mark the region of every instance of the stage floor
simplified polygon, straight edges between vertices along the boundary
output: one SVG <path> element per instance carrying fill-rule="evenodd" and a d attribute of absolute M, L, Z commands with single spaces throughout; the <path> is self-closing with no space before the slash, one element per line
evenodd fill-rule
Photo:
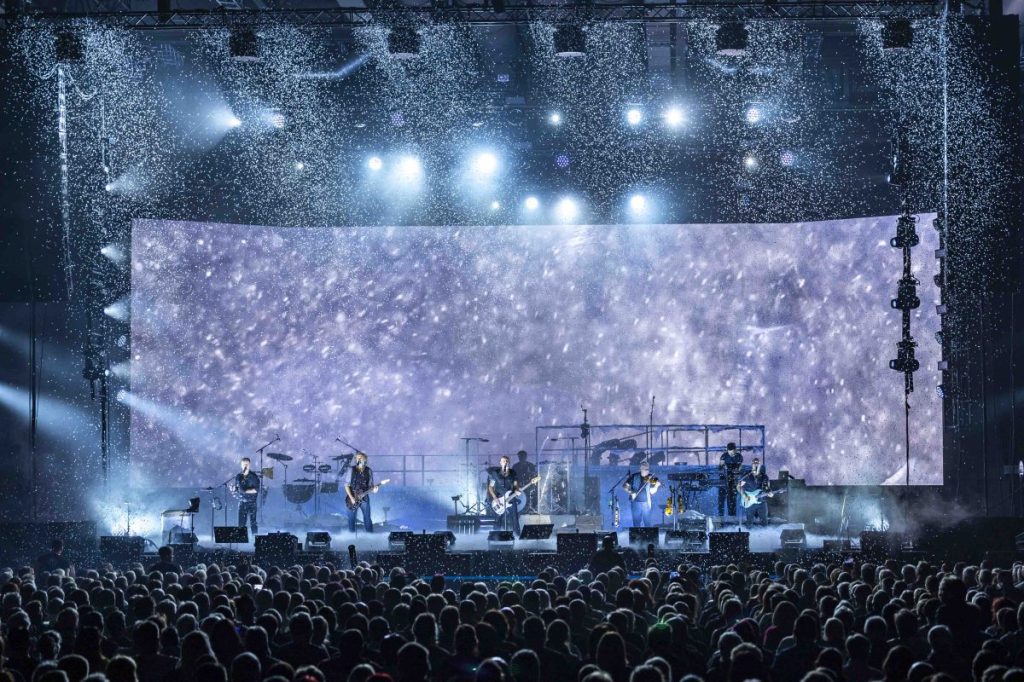
<path fill-rule="evenodd" d="M 483 551 L 499 549 L 505 550 L 510 549 L 541 552 L 556 551 L 556 533 L 573 533 L 575 529 L 556 529 L 548 540 L 515 540 L 512 545 L 488 543 L 488 532 L 484 530 L 470 534 L 455 534 L 456 542 L 450 547 L 451 551 Z M 359 530 L 355 533 L 331 531 L 331 550 L 344 553 L 349 545 L 355 545 L 359 554 L 392 550 L 388 541 L 389 531 L 411 531 L 419 533 L 422 529 L 392 527 L 369 533 Z M 742 526 L 742 530 L 749 533 L 749 548 L 751 552 L 771 552 L 781 549 L 780 534 L 783 529 L 803 528 L 803 524 L 774 524 L 767 526 Z M 837 539 L 835 536 L 806 533 L 807 550 L 821 549 L 825 540 Z M 200 547 L 204 549 L 229 549 L 227 545 L 216 545 L 208 534 L 197 534 Z M 621 528 L 617 531 L 619 547 L 629 547 L 629 530 Z M 714 532 L 735 532 L 740 528 L 734 523 L 721 525 L 715 524 Z M 230 549 L 242 551 L 255 551 L 251 537 L 249 543 L 231 545 Z M 286 531 L 291 532 L 303 543 L 306 532 L 291 528 Z M 665 533 L 661 532 L 659 538 L 658 548 L 669 549 L 674 547 L 664 545 Z M 278 532 L 279 528 L 260 529 L 260 533 Z M 646 549 L 645 545 L 633 545 L 637 549 Z M 600 536 L 611 531 L 597 531 Z"/>

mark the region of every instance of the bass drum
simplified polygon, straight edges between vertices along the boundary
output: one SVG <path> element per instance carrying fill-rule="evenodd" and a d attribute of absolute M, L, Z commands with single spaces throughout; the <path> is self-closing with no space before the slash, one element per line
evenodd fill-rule
<path fill-rule="evenodd" d="M 314 485 L 310 483 L 303 483 L 301 484 L 287 484 L 283 486 L 285 498 L 288 502 L 299 505 L 304 503 L 312 499 L 314 491 Z"/>

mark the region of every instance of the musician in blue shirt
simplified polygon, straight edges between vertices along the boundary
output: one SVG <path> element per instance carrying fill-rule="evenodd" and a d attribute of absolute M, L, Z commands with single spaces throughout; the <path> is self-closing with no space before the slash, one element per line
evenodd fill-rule
<path fill-rule="evenodd" d="M 770 481 L 765 468 L 757 457 L 752 460 L 751 471 L 738 483 L 738 490 L 743 494 L 756 495 L 759 500 L 750 506 L 745 508 L 746 522 L 750 525 L 754 524 L 755 520 L 762 525 L 768 525 L 767 503 L 764 498 L 770 496 L 771 490 Z"/>
<path fill-rule="evenodd" d="M 500 467 L 491 469 L 488 484 L 488 493 L 492 502 L 510 492 L 515 492 L 518 488 L 516 471 L 510 467 L 510 457 L 503 455 L 499 461 Z M 519 533 L 519 512 L 517 499 L 512 499 L 505 512 L 499 516 L 496 529 L 503 530 L 509 530 Z"/>
<path fill-rule="evenodd" d="M 239 497 L 238 526 L 245 527 L 247 517 L 250 521 L 251 530 L 254 537 L 257 533 L 257 500 L 261 484 L 259 476 L 250 470 L 251 460 L 245 456 L 241 461 L 241 471 L 235 476 L 234 488 Z"/>
<path fill-rule="evenodd" d="M 625 480 L 624 487 L 630 495 L 630 502 L 633 526 L 646 527 L 651 525 L 652 498 L 660 486 L 660 481 L 650 473 L 650 465 L 647 460 L 640 463 L 640 471 L 632 474 Z"/>

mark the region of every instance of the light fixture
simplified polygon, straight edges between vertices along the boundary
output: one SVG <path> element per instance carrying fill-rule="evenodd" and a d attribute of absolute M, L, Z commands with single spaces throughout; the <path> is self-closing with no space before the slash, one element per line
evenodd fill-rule
<path fill-rule="evenodd" d="M 471 164 L 471 168 L 473 175 L 477 178 L 488 178 L 494 175 L 498 169 L 498 159 L 492 152 L 481 152 L 474 157 Z"/>
<path fill-rule="evenodd" d="M 392 57 L 400 59 L 411 59 L 419 56 L 421 41 L 421 37 L 414 27 L 405 25 L 407 26 L 395 26 L 390 29 L 387 40 L 388 50 Z"/>
<path fill-rule="evenodd" d="M 643 118 L 642 112 L 639 108 L 633 107 L 627 110 L 626 116 L 627 122 L 632 126 L 637 126 L 642 122 Z"/>
<path fill-rule="evenodd" d="M 586 36 L 581 26 L 574 24 L 565 24 L 556 28 L 553 37 L 555 55 L 562 58 L 577 58 L 585 56 L 586 50 Z"/>
<path fill-rule="evenodd" d="M 796 156 L 792 151 L 786 150 L 780 154 L 780 164 L 784 167 L 791 167 L 795 164 L 796 160 Z"/>
<path fill-rule="evenodd" d="M 678 107 L 672 106 L 664 111 L 663 118 L 666 125 L 671 128 L 676 128 L 682 125 L 685 119 L 683 111 Z"/>
<path fill-rule="evenodd" d="M 751 125 L 755 125 L 761 121 L 763 117 L 763 111 L 756 105 L 751 105 L 746 110 L 744 116 L 747 123 Z"/>
<path fill-rule="evenodd" d="M 640 213 L 644 212 L 647 206 L 646 198 L 640 194 L 635 194 L 630 197 L 629 204 L 631 211 L 635 213 Z"/>
<path fill-rule="evenodd" d="M 528 196 L 525 200 L 524 204 L 526 209 L 530 211 L 534 211 L 538 209 L 540 204 L 537 198 L 533 196 Z"/>
<path fill-rule="evenodd" d="M 493 200 L 490 204 L 490 208 L 493 212 L 494 211 L 500 210 L 501 206 L 500 202 L 497 200 Z"/>
<path fill-rule="evenodd" d="M 231 59 L 240 62 L 254 62 L 259 60 L 259 47 L 257 35 L 252 29 L 235 29 L 230 32 L 228 40 L 229 52 Z"/>
<path fill-rule="evenodd" d="M 555 216 L 558 221 L 564 223 L 568 223 L 573 221 L 578 217 L 579 209 L 576 201 L 568 197 L 566 197 L 559 200 L 554 207 Z"/>
<path fill-rule="evenodd" d="M 367 167 L 372 171 L 379 171 L 383 166 L 383 162 L 381 158 L 377 156 L 371 156 L 367 161 Z"/>
<path fill-rule="evenodd" d="M 548 120 L 551 125 L 557 126 L 561 124 L 563 119 L 559 112 L 553 112 L 548 115 Z"/>
<path fill-rule="evenodd" d="M 717 54 L 725 56 L 742 56 L 746 54 L 748 42 L 748 32 L 745 26 L 742 22 L 725 22 L 719 26 L 716 32 L 715 42 Z"/>
<path fill-rule="evenodd" d="M 756 171 L 758 167 L 758 162 L 757 158 L 752 155 L 748 155 L 743 158 L 743 164 L 745 169 L 750 172 Z"/>

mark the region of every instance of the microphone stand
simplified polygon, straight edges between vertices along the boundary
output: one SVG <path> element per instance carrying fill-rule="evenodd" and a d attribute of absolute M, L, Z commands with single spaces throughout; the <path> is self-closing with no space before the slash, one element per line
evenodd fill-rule
<path fill-rule="evenodd" d="M 281 440 L 279 435 L 275 433 L 275 438 L 256 450 L 259 456 L 260 468 L 260 492 L 257 496 L 258 512 L 261 525 L 264 521 L 264 505 L 258 498 L 264 494 L 263 486 L 262 473 L 264 470 L 264 450 L 273 444 Z"/>
<path fill-rule="evenodd" d="M 614 508 L 618 506 L 617 489 L 630 478 L 632 474 L 630 468 L 627 468 L 627 473 L 618 479 L 608 491 L 612 498 L 613 516 L 614 514 Z"/>

